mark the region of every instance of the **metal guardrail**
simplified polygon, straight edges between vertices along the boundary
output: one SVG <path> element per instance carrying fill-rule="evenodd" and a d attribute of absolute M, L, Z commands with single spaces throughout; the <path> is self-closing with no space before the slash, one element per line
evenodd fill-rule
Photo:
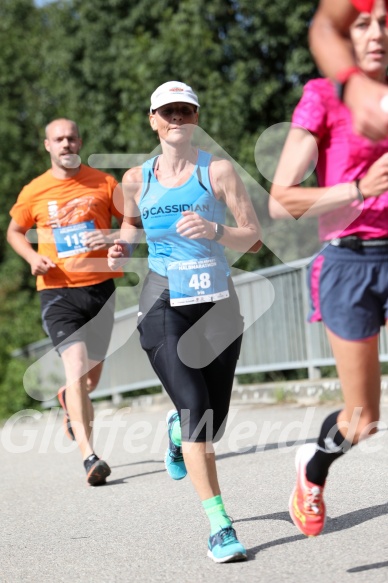
<path fill-rule="evenodd" d="M 305 259 L 240 275 L 233 277 L 246 325 L 239 362 L 235 374 L 307 368 L 309 378 L 319 377 L 319 367 L 333 365 L 334 361 L 326 336 L 323 325 L 319 323 L 309 324 L 307 318 L 309 309 L 306 279 L 306 266 L 309 260 Z M 161 385 L 141 347 L 136 326 L 138 307 L 134 306 L 116 313 L 112 339 L 98 388 L 92 394 L 93 398 L 109 397 L 115 400 L 123 393 Z M 50 395 L 46 405 L 51 406 L 58 387 L 65 383 L 61 361 L 48 339 L 27 345 L 14 353 L 14 357 L 27 356 L 34 361 L 32 378 L 42 387 L 43 394 Z M 388 361 L 388 338 L 386 330 L 382 329 L 380 337 L 380 361 Z"/>

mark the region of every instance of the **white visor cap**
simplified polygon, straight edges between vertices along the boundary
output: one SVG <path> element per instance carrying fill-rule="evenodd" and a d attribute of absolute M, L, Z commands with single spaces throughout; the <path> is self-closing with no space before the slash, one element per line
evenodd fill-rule
<path fill-rule="evenodd" d="M 190 86 L 178 81 L 170 81 L 161 85 L 155 90 L 151 96 L 151 105 L 150 110 L 151 112 L 166 104 L 180 102 L 192 104 L 199 108 L 198 98 Z"/>

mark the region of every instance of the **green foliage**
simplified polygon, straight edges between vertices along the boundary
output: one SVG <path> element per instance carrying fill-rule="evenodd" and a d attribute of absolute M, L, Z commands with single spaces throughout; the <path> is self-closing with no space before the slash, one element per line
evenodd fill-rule
<path fill-rule="evenodd" d="M 84 162 L 94 153 L 148 154 L 158 145 L 149 125 L 148 114 L 150 93 L 161 83 L 174 79 L 185 81 L 193 86 L 200 98 L 200 124 L 217 144 L 221 146 L 256 180 L 268 191 L 270 184 L 258 173 L 254 153 L 258 137 L 272 124 L 288 121 L 305 81 L 316 74 L 307 46 L 307 27 L 316 3 L 308 0 L 290 8 L 289 0 L 238 0 L 87 0 L 62 0 L 37 8 L 32 0 L 2 0 L 0 7 L 0 123 L 2 138 L 0 145 L 0 319 L 2 334 L 0 341 L 0 416 L 28 405 L 29 397 L 22 398 L 22 363 L 11 359 L 12 350 L 43 337 L 35 284 L 28 266 L 6 246 L 5 233 L 9 219 L 8 213 L 23 185 L 47 168 L 48 158 L 43 146 L 44 127 L 52 119 L 63 116 L 73 119 L 79 124 L 84 143 L 81 154 Z M 236 265 L 242 269 L 253 270 L 277 261 L 269 249 L 265 248 L 258 254 L 241 257 Z M 262 223 L 266 221 L 267 197 L 252 197 Z M 121 285 L 132 286 L 131 298 L 136 301 L 138 290 L 136 274 L 128 274 Z M 107 169 L 120 178 L 124 169 Z"/>
<path fill-rule="evenodd" d="M 7 368 L 2 382 L 3 388 L 0 392 L 0 419 L 4 419 L 16 412 L 25 409 L 38 409 L 40 404 L 33 399 L 25 392 L 22 381 L 24 373 L 31 362 L 26 359 L 13 358 L 9 360 Z"/>

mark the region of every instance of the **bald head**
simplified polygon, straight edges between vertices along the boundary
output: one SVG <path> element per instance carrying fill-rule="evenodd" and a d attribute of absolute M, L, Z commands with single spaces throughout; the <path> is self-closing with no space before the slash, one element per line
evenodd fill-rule
<path fill-rule="evenodd" d="M 44 143 L 46 149 L 50 155 L 53 174 L 60 178 L 66 178 L 74 175 L 79 171 L 81 160 L 78 154 L 81 148 L 82 143 L 77 124 L 73 121 L 65 118 L 62 118 L 51 121 L 45 128 L 46 136 Z"/>
<path fill-rule="evenodd" d="M 47 124 L 45 130 L 45 134 L 46 138 L 49 138 L 49 134 L 56 131 L 58 127 L 65 126 L 71 128 L 72 133 L 75 133 L 77 137 L 80 137 L 78 125 L 73 121 L 69 119 L 65 118 L 59 118 L 54 120 Z"/>

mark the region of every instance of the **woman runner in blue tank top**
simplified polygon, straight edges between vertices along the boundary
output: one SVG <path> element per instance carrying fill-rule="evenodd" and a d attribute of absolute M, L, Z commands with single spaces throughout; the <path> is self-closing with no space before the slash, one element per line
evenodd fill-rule
<path fill-rule="evenodd" d="M 128 259 L 144 231 L 149 251 L 149 270 L 140 297 L 138 325 L 141 344 L 175 407 L 167 416 L 169 444 L 165 458 L 166 469 L 171 478 L 178 480 L 189 474 L 210 522 L 208 554 L 215 562 L 246 560 L 246 550 L 238 540 L 224 507 L 218 481 L 213 443 L 221 438 L 225 428 L 234 376 L 242 339 L 243 321 L 224 251 L 225 246 L 241 252 L 256 252 L 261 248 L 259 222 L 242 182 L 229 161 L 217 158 L 193 146 L 192 135 L 198 122 L 198 98 L 189 85 L 171 80 L 157 88 L 151 97 L 150 124 L 160 139 L 162 154 L 125 173 L 123 179 L 125 202 L 124 218 L 120 238 L 109 251 L 109 264 L 113 270 Z M 231 210 L 236 226 L 225 226 L 226 208 Z"/>

